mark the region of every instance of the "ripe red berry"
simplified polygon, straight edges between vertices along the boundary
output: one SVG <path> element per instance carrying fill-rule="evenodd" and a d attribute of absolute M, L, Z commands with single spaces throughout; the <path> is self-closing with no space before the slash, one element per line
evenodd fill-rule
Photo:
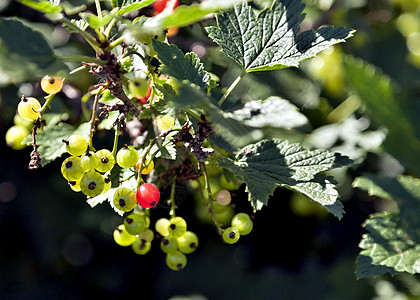
<path fill-rule="evenodd" d="M 159 201 L 160 197 L 160 192 L 158 188 L 153 184 L 145 183 L 138 188 L 136 194 L 137 201 L 142 207 L 147 208 L 152 208 L 156 206 Z"/>
<path fill-rule="evenodd" d="M 165 8 L 169 0 L 158 0 L 153 3 L 153 8 L 157 13 L 161 13 Z M 176 0 L 175 2 L 174 9 L 178 6 L 179 6 L 179 0 Z"/>

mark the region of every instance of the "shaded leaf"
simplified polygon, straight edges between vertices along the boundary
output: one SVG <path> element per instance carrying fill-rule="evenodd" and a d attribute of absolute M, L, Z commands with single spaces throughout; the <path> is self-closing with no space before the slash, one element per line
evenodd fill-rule
<path fill-rule="evenodd" d="M 407 272 L 411 274 L 420 273 L 420 232 L 419 228 L 411 228 L 408 226 L 402 226 L 400 218 L 398 214 L 393 214 L 385 213 L 383 214 L 374 214 L 365 222 L 364 226 L 368 232 L 363 237 L 359 245 L 362 250 L 357 261 L 357 269 L 356 274 L 358 278 L 382 275 L 387 272 L 394 275 L 398 272 Z"/>
<path fill-rule="evenodd" d="M 65 143 L 61 141 L 68 138 L 71 135 L 75 133 L 80 134 L 87 139 L 89 134 L 90 127 L 88 123 L 83 123 L 77 128 L 69 124 L 65 123 L 59 123 L 58 125 L 51 127 L 47 127 L 43 130 L 38 132 L 36 137 L 36 141 L 39 146 L 38 151 L 42 155 L 42 159 L 41 163 L 43 166 L 49 163 L 59 157 L 63 154 L 67 152 Z"/>
<path fill-rule="evenodd" d="M 420 157 L 418 154 L 420 151 L 420 141 L 417 137 L 413 124 L 407 116 L 409 115 L 404 107 L 403 102 L 397 96 L 398 87 L 389 77 L 383 74 L 381 70 L 363 61 L 348 56 L 344 60 L 344 66 L 350 83 L 366 107 L 366 112 L 375 123 L 385 126 L 388 130 L 387 138 L 384 143 L 385 149 L 402 163 L 405 167 L 414 171 L 420 174 Z"/>
<path fill-rule="evenodd" d="M 152 39 L 153 48 L 158 54 L 158 58 L 163 64 L 160 69 L 161 72 L 174 77 L 180 81 L 187 80 L 195 84 L 203 89 L 206 89 L 210 82 L 210 76 L 204 68 L 197 55 L 193 52 L 185 54 L 174 44 L 168 45 L 170 44 L 163 43 L 155 39 Z"/>
<path fill-rule="evenodd" d="M 18 18 L 0 18 L 0 71 L 2 74 L 0 81 L 0 85 L 12 83 L 18 83 L 28 81 L 37 80 L 47 74 L 52 73 L 56 73 L 62 70 L 68 70 L 67 66 L 56 56 L 46 40 L 39 32 L 33 30 L 28 26 L 24 25 Z"/>
<path fill-rule="evenodd" d="M 344 212 L 342 205 L 337 199 L 338 193 L 335 188 L 335 181 L 331 178 L 319 173 L 336 167 L 340 167 L 351 164 L 351 160 L 338 154 L 334 154 L 325 150 L 315 150 L 311 151 L 297 144 L 290 144 L 286 141 L 274 139 L 275 140 L 264 140 L 254 144 L 244 147 L 237 155 L 234 160 L 225 158 L 219 162 L 219 166 L 229 169 L 233 174 L 246 183 L 250 201 L 255 210 L 261 209 L 263 205 L 267 205 L 269 196 L 272 195 L 277 187 L 284 187 L 302 193 L 320 204 L 337 217 L 341 218 Z"/>

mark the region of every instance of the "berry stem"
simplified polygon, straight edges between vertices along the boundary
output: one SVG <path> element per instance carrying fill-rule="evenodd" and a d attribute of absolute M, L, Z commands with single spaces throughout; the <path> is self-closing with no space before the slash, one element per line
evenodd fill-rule
<path fill-rule="evenodd" d="M 207 173 L 205 163 L 200 163 L 200 168 L 202 171 L 205 181 L 205 185 L 204 189 L 208 190 L 207 191 L 208 197 L 206 203 L 205 203 L 214 223 L 219 234 L 220 235 L 222 235 L 224 230 L 223 229 L 221 225 L 216 218 L 215 214 L 215 210 L 213 204 L 213 199 L 211 195 L 211 189 L 210 184 Z M 200 184 L 200 181 L 197 182 Z"/>
<path fill-rule="evenodd" d="M 171 191 L 170 198 L 171 208 L 169 214 L 170 216 L 175 217 L 176 215 L 175 213 L 177 206 L 175 202 L 175 196 L 176 186 L 177 178 L 176 175 L 173 179 L 173 182 L 171 187 Z"/>
<path fill-rule="evenodd" d="M 95 129 L 95 125 L 96 113 L 99 97 L 102 92 L 104 89 L 102 88 L 95 96 L 93 105 L 91 118 L 90 123 L 90 127 L 88 145 L 89 145 L 88 149 L 94 151 L 93 142 L 93 136 Z"/>
<path fill-rule="evenodd" d="M 242 79 L 247 73 L 244 69 L 242 72 L 235 80 L 230 86 L 225 93 L 218 102 L 218 105 L 221 106 L 230 94 L 232 91 L 236 86 Z"/>
<path fill-rule="evenodd" d="M 159 138 L 163 138 L 167 136 L 172 130 L 172 128 L 168 129 L 168 130 L 163 132 L 158 135 L 151 141 L 146 149 L 143 153 L 141 157 L 141 162 L 138 172 L 137 188 L 139 188 L 139 187 L 143 181 L 141 174 L 141 172 L 144 168 L 145 166 L 145 162 L 147 154 L 149 153 L 152 147 L 157 141 Z"/>
<path fill-rule="evenodd" d="M 117 128 L 115 130 L 114 140 L 112 154 L 114 158 L 115 160 L 118 148 L 118 142 L 120 133 L 121 125 L 119 122 L 117 125 Z"/>

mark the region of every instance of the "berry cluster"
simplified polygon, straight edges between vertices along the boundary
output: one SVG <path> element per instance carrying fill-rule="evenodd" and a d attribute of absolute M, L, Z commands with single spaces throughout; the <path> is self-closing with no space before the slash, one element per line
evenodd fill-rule
<path fill-rule="evenodd" d="M 205 113 L 179 112 L 170 107 L 170 98 L 179 91 L 181 83 L 155 66 L 156 54 L 153 40 L 165 41 L 167 36 L 176 32 L 177 28 L 159 29 L 154 32 L 143 32 L 131 27 L 128 31 L 137 44 L 120 43 L 113 45 L 108 36 L 101 36 L 102 31 L 97 31 L 98 37 L 87 42 L 97 44 L 95 61 L 83 62 L 81 67 L 72 71 L 72 75 L 84 68 L 101 80 L 96 84 L 83 96 L 86 100 L 94 96 L 88 133 L 78 129 L 59 138 L 63 143 L 57 156 L 68 153 L 61 165 L 61 173 L 73 191 L 84 193 L 89 204 L 108 201 L 117 213 L 124 217 L 123 222 L 113 231 L 113 238 L 118 245 L 131 248 L 136 254 L 143 255 L 149 252 L 155 237 L 159 240 L 161 249 L 166 256 L 166 265 L 173 270 L 180 271 L 187 265 L 187 255 L 195 251 L 198 246 L 198 236 L 187 228 L 187 222 L 176 214 L 175 192 L 178 183 L 185 185 L 188 181 L 199 195 L 201 202 L 198 206 L 203 207 L 225 242 L 231 244 L 252 230 L 253 224 L 249 216 L 243 213 L 235 214 L 232 193 L 240 187 L 233 175 L 217 166 L 220 151 L 209 147 L 207 138 L 215 133 Z M 49 126 L 43 117 L 45 110 L 50 107 L 52 98 L 63 89 L 64 79 L 57 76 L 46 75 L 40 82 L 41 89 L 48 95 L 42 105 L 36 98 L 23 96 L 18 104 L 15 124 L 6 135 L 7 144 L 14 149 L 21 149 L 27 145 L 28 136 L 32 137 L 31 169 L 40 166 L 41 158 L 36 139 L 37 132 Z M 154 231 L 150 227 L 150 214 L 161 200 L 160 188 L 166 188 L 172 185 L 170 199 L 164 199 L 170 206 L 169 218 L 161 218 L 156 221 Z M 115 135 L 112 150 L 104 149 L 96 150 L 93 144 L 93 136 L 104 122 L 109 124 L 107 129 L 114 129 Z M 168 14 L 179 6 L 179 0 L 158 0 L 153 3 L 154 14 Z M 119 136 L 127 132 L 132 141 L 121 147 Z M 134 58 L 138 56 L 146 67 L 140 70 Z"/>
<path fill-rule="evenodd" d="M 169 219 L 165 218 L 161 218 L 156 221 L 155 225 L 156 235 L 161 239 L 160 244 L 160 248 L 166 255 L 166 263 L 169 268 L 176 271 L 182 270 L 187 265 L 187 259 L 186 255 L 195 251 L 198 246 L 198 237 L 193 231 L 187 231 L 187 223 L 182 217 L 174 216 Z M 155 236 L 155 234 L 150 228 L 150 220 L 148 212 L 136 209 L 125 218 L 123 224 L 120 224 L 114 231 L 113 236 L 116 243 L 121 246 L 130 246 L 136 254 L 143 255 L 149 252 L 151 248 L 151 244 Z"/>

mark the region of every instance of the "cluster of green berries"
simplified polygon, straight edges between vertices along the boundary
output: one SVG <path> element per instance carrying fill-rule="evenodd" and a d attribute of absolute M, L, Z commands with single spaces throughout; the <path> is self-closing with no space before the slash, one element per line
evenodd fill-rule
<path fill-rule="evenodd" d="M 166 264 L 172 270 L 178 271 L 184 269 L 187 263 L 187 258 L 186 254 L 190 254 L 196 250 L 198 246 L 198 236 L 193 232 L 187 230 L 187 223 L 182 217 L 174 216 L 169 219 L 165 218 L 158 219 L 155 224 L 155 229 L 160 239 L 160 248 L 166 255 Z M 151 243 L 155 235 L 153 231 L 149 228 L 150 224 L 150 219 L 145 211 L 136 210 L 124 218 L 124 223 L 120 225 L 114 231 L 113 236 L 116 243 L 121 246 L 131 246 L 133 251 L 137 254 L 143 255 L 149 252 L 151 248 Z"/>
<path fill-rule="evenodd" d="M 80 191 L 89 197 L 95 197 L 108 191 L 111 187 L 111 182 L 108 176 L 116 163 L 122 168 L 140 167 L 139 156 L 137 150 L 132 147 L 124 146 L 117 153 L 115 159 L 112 152 L 106 149 L 102 149 L 95 152 L 89 151 L 89 147 L 85 138 L 78 134 L 73 134 L 68 139 L 63 141 L 66 145 L 67 152 L 71 155 L 63 161 L 61 168 L 62 175 L 67 180 L 74 191 Z M 140 186 L 137 191 L 124 187 L 119 188 L 114 192 L 113 203 L 116 208 L 124 212 L 128 212 L 134 209 L 138 203 L 144 208 L 151 208 L 156 206 L 160 198 L 160 191 L 154 184 L 146 183 Z M 145 163 L 146 167 L 142 169 L 142 174 L 149 174 L 153 168 L 153 161 Z"/>
<path fill-rule="evenodd" d="M 5 138 L 8 146 L 15 150 L 19 150 L 24 149 L 27 145 L 24 141 L 27 136 L 29 135 L 34 123 L 40 116 L 40 112 L 42 107 L 37 98 L 22 96 L 17 108 L 17 113 L 14 118 L 14 125 L 7 130 Z M 53 95 L 61 91 L 64 81 L 61 77 L 46 75 L 41 80 L 40 84 L 43 91 L 48 94 Z"/>
<path fill-rule="evenodd" d="M 241 235 L 246 235 L 250 233 L 252 231 L 253 227 L 253 222 L 248 214 L 244 213 L 238 213 L 232 218 L 231 222 L 231 226 L 223 230 L 223 239 L 226 243 L 231 244 L 232 244 L 236 243 L 239 239 Z"/>

